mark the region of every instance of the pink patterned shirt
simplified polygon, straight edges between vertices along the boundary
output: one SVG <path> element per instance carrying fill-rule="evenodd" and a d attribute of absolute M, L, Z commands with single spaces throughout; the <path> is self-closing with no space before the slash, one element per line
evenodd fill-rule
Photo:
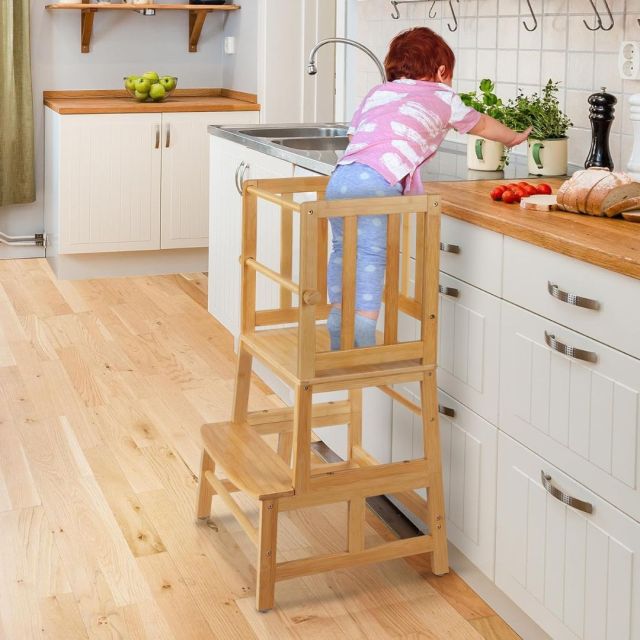
<path fill-rule="evenodd" d="M 362 163 L 377 171 L 392 185 L 404 180 L 404 194 L 424 193 L 418 168 L 434 155 L 450 127 L 461 133 L 466 133 L 476 125 L 482 115 L 472 108 L 466 106 L 452 88 L 442 83 L 407 79 L 399 79 L 392 82 L 375 86 L 371 89 L 354 114 L 348 132 L 353 137 L 338 164 Z"/>

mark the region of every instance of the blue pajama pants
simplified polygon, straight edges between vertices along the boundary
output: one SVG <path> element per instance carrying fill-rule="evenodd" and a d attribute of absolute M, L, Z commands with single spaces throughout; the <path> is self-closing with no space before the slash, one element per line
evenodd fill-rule
<path fill-rule="evenodd" d="M 386 261 L 386 249 L 387 215 L 382 215 L 359 216 L 358 223 L 356 274 L 356 311 L 378 311 L 381 305 Z M 392 186 L 374 169 L 359 163 L 338 165 L 331 176 L 326 191 L 326 199 L 347 199 L 373 197 L 397 196 L 402 194 L 402 185 L 398 183 Z M 330 303 L 335 304 L 340 303 L 342 298 L 343 218 L 330 218 L 332 234 L 332 250 L 329 261 L 327 277 Z"/>

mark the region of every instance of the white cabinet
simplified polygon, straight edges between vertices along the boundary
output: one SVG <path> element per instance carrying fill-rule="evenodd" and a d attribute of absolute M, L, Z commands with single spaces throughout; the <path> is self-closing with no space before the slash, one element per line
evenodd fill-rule
<path fill-rule="evenodd" d="M 639 640 L 640 634 L 640 525 L 548 463 L 504 434 L 500 434 L 498 449 L 496 584 L 530 616 L 556 640 Z M 542 484 L 541 471 L 549 476 L 553 487 L 593 506 L 591 514 L 572 508 L 546 491 Z"/>
<path fill-rule="evenodd" d="M 500 428 L 636 519 L 640 520 L 640 361 L 503 301 L 503 327 L 501 351 L 501 395 Z M 555 351 L 546 343 L 545 332 L 565 344 L 592 354 L 597 358 L 597 363 L 579 359 L 585 355 L 577 352 L 573 358 Z"/>
<path fill-rule="evenodd" d="M 160 144 L 161 114 L 134 114 L 56 116 L 50 122 L 59 126 L 59 149 L 47 149 L 48 153 L 59 153 L 59 180 L 57 209 L 59 242 L 58 250 L 60 254 L 160 249 L 160 201 L 161 155 Z"/>
<path fill-rule="evenodd" d="M 240 269 L 238 259 L 241 252 L 242 199 L 239 189 L 242 179 L 280 178 L 293 176 L 293 164 L 249 149 L 243 146 L 211 135 L 211 162 L 210 185 L 211 213 L 209 223 L 210 244 L 209 257 L 209 310 L 235 337 L 239 334 L 240 288 Z M 262 200 L 258 213 L 258 260 L 275 269 L 279 268 L 280 243 L 279 220 L 279 208 Z M 278 305 L 278 285 L 261 277 L 257 277 L 257 308 L 261 309 Z"/>
<path fill-rule="evenodd" d="M 46 134 L 45 219 L 49 245 L 58 255 L 208 247 L 208 177 L 209 173 L 207 124 L 257 123 L 258 112 L 113 114 L 61 115 L 46 108 Z"/>

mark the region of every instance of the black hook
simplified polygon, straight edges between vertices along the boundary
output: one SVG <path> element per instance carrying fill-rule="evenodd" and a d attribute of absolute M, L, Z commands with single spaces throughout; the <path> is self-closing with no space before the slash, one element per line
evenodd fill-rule
<path fill-rule="evenodd" d="M 436 12 L 434 11 L 436 2 L 438 0 L 432 0 L 432 3 L 428 13 L 428 17 L 434 20 L 437 16 Z"/>
<path fill-rule="evenodd" d="M 395 0 L 391 0 L 391 4 L 393 5 L 394 9 L 394 13 L 391 14 L 392 19 L 396 19 L 396 20 L 400 18 L 400 13 L 398 8 L 398 4 Z"/>
<path fill-rule="evenodd" d="M 604 27 L 601 16 L 595 4 L 594 0 L 589 0 L 590 3 L 594 11 L 597 23 L 597 27 L 591 27 L 583 18 L 583 22 L 587 28 L 592 31 L 601 30 L 608 31 L 612 29 L 614 25 L 614 19 L 609 6 L 607 0 L 603 0 L 610 21 L 610 25 L 608 27 Z"/>
<path fill-rule="evenodd" d="M 530 0 L 526 0 L 532 18 L 534 22 L 534 23 L 533 27 L 529 27 L 523 19 L 522 23 L 526 30 L 531 32 L 536 30 L 537 26 L 538 26 L 538 22 L 531 5 Z"/>
<path fill-rule="evenodd" d="M 454 21 L 454 25 L 453 27 L 448 23 L 447 25 L 448 29 L 452 32 L 456 31 L 458 27 L 458 22 L 454 8 L 452 2 L 452 0 L 449 0 L 449 5 L 452 15 Z M 458 2 L 459 4 L 459 0 L 455 0 Z"/>

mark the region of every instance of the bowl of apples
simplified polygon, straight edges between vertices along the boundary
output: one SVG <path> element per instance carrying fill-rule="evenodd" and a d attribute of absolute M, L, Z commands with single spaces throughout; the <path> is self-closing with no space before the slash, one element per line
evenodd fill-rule
<path fill-rule="evenodd" d="M 136 101 L 143 102 L 151 101 L 156 102 L 161 102 L 171 95 L 175 89 L 177 85 L 178 78 L 171 76 L 159 76 L 155 71 L 150 71 L 139 75 L 132 75 L 124 77 L 124 86 L 129 93 Z"/>

